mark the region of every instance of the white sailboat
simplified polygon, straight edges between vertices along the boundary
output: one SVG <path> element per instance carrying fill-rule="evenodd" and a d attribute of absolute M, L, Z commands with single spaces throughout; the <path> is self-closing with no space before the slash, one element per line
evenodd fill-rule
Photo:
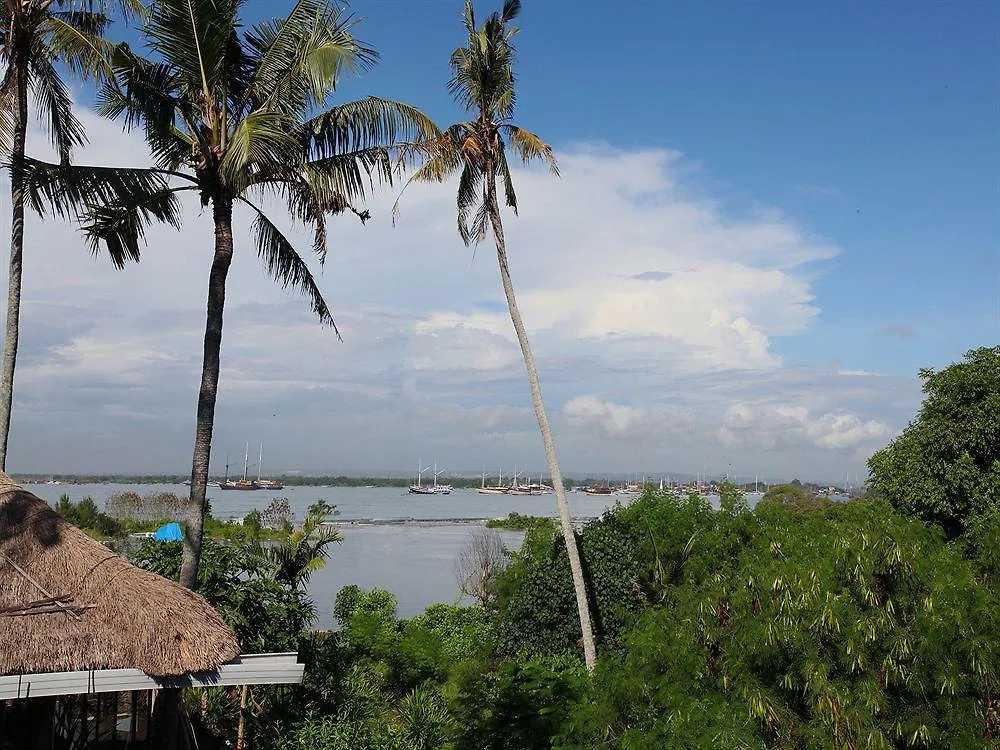
<path fill-rule="evenodd" d="M 482 486 L 476 490 L 479 494 L 490 495 L 495 495 L 506 494 L 507 488 L 502 485 L 502 466 L 498 473 L 498 481 L 496 485 L 490 486 L 486 486 L 486 473 L 484 468 Z"/>
<path fill-rule="evenodd" d="M 434 471 L 433 490 L 434 494 L 450 494 L 454 488 L 449 484 L 438 484 L 438 476 L 444 473 L 443 469 L 438 472 L 436 461 L 434 464 Z"/>
<path fill-rule="evenodd" d="M 418 458 L 418 466 L 417 481 L 415 485 L 411 484 L 408 489 L 410 493 L 417 494 L 435 494 L 433 487 L 425 486 L 421 486 L 422 475 L 424 472 L 430 469 L 430 467 L 421 468 L 422 463 Z"/>

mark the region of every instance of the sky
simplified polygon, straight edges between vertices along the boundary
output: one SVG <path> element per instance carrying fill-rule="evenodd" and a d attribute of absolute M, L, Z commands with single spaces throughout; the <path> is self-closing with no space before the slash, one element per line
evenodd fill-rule
<path fill-rule="evenodd" d="M 553 145 L 562 177 L 532 168 L 515 170 L 520 214 L 504 216 L 512 276 L 536 356 L 561 464 L 569 474 L 712 474 L 857 483 L 872 452 L 886 445 L 917 413 L 921 396 L 918 368 L 947 366 L 972 348 L 1000 341 L 1000 145 L 1000 5 L 991 2 L 683 3 L 526 0 L 518 25 L 518 123 Z M 263 443 L 263 473 L 384 474 L 435 462 L 449 472 L 541 471 L 544 461 L 522 361 L 507 313 L 492 245 L 464 248 L 455 228 L 454 184 L 408 188 L 395 228 L 389 216 L 399 185 L 371 196 L 372 221 L 363 227 L 350 215 L 332 221 L 327 265 L 312 262 L 344 340 L 313 320 L 306 301 L 266 278 L 238 212 L 235 257 L 229 281 L 212 468 L 218 474 Z M 182 229 L 153 228 L 141 262 L 118 272 L 64 221 L 29 219 L 9 470 L 36 473 L 183 473 L 190 467 L 212 239 L 211 215 L 190 205 Z M 413 103 L 442 125 L 463 117 L 446 91 L 448 54 L 463 41 L 458 0 L 355 0 L 356 34 L 382 53 L 378 67 L 339 88 L 339 102 L 373 94 Z M 140 137 L 92 113 L 92 91 L 75 88 L 91 144 L 74 155 L 78 162 L 144 166 L 148 155 Z M 276 0 L 248 0 L 248 23 L 290 4 Z M 272 208 L 271 214 L 308 251 L 308 235 Z M 38 127 L 29 134 L 29 154 L 50 154 Z"/>

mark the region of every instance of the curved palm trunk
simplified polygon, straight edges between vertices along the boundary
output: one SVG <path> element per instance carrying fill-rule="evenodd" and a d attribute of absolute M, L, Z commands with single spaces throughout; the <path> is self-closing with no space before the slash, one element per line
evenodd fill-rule
<path fill-rule="evenodd" d="M 11 240 L 6 331 L 0 377 L 0 470 L 5 470 L 13 397 L 13 385 L 19 337 L 19 319 L 21 294 L 25 196 L 23 185 L 23 172 L 28 112 L 27 97 L 26 65 L 20 66 L 16 60 L 11 63 L 18 66 L 15 85 L 17 102 L 14 117 L 14 136 L 11 160 L 11 189 L 12 211 Z"/>
<path fill-rule="evenodd" d="M 192 590 L 196 587 L 202 544 L 202 539 L 212 434 L 220 368 L 220 360 L 226 281 L 233 254 L 232 219 L 232 201 L 225 199 L 214 199 L 213 204 L 213 215 L 215 223 L 215 254 L 210 272 L 202 376 L 198 405 L 189 501 L 186 514 L 187 524 L 184 542 L 180 584 Z"/>
<path fill-rule="evenodd" d="M 517 305 L 507 262 L 502 224 L 496 194 L 495 178 L 491 168 L 488 172 L 488 197 L 491 222 L 493 226 L 502 281 L 510 314 L 520 346 L 527 371 L 536 417 L 541 433 L 548 466 L 553 483 L 559 517 L 570 565 L 580 621 L 585 660 L 588 671 L 593 671 L 596 661 L 596 650 L 589 610 L 589 604 L 578 546 L 552 435 L 542 397 L 535 361 Z"/>

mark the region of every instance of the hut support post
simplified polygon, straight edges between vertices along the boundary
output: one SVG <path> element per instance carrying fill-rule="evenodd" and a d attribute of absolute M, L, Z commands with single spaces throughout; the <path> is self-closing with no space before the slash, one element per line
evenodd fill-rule
<path fill-rule="evenodd" d="M 150 735 L 153 750 L 178 750 L 179 745 L 178 740 L 180 729 L 180 707 L 181 697 L 180 690 L 176 688 L 168 688 L 156 691 L 152 714 L 152 723 Z"/>
<path fill-rule="evenodd" d="M 235 750 L 245 750 L 245 734 L 247 709 L 249 701 L 249 685 L 243 685 L 241 689 L 240 710 Z"/>

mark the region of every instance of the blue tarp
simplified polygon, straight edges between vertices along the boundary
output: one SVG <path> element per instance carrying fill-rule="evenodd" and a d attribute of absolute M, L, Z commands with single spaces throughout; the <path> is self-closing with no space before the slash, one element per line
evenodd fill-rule
<path fill-rule="evenodd" d="M 182 532 L 178 524 L 174 522 L 166 524 L 157 529 L 154 535 L 154 540 L 159 541 L 169 541 L 182 540 L 183 536 Z"/>

